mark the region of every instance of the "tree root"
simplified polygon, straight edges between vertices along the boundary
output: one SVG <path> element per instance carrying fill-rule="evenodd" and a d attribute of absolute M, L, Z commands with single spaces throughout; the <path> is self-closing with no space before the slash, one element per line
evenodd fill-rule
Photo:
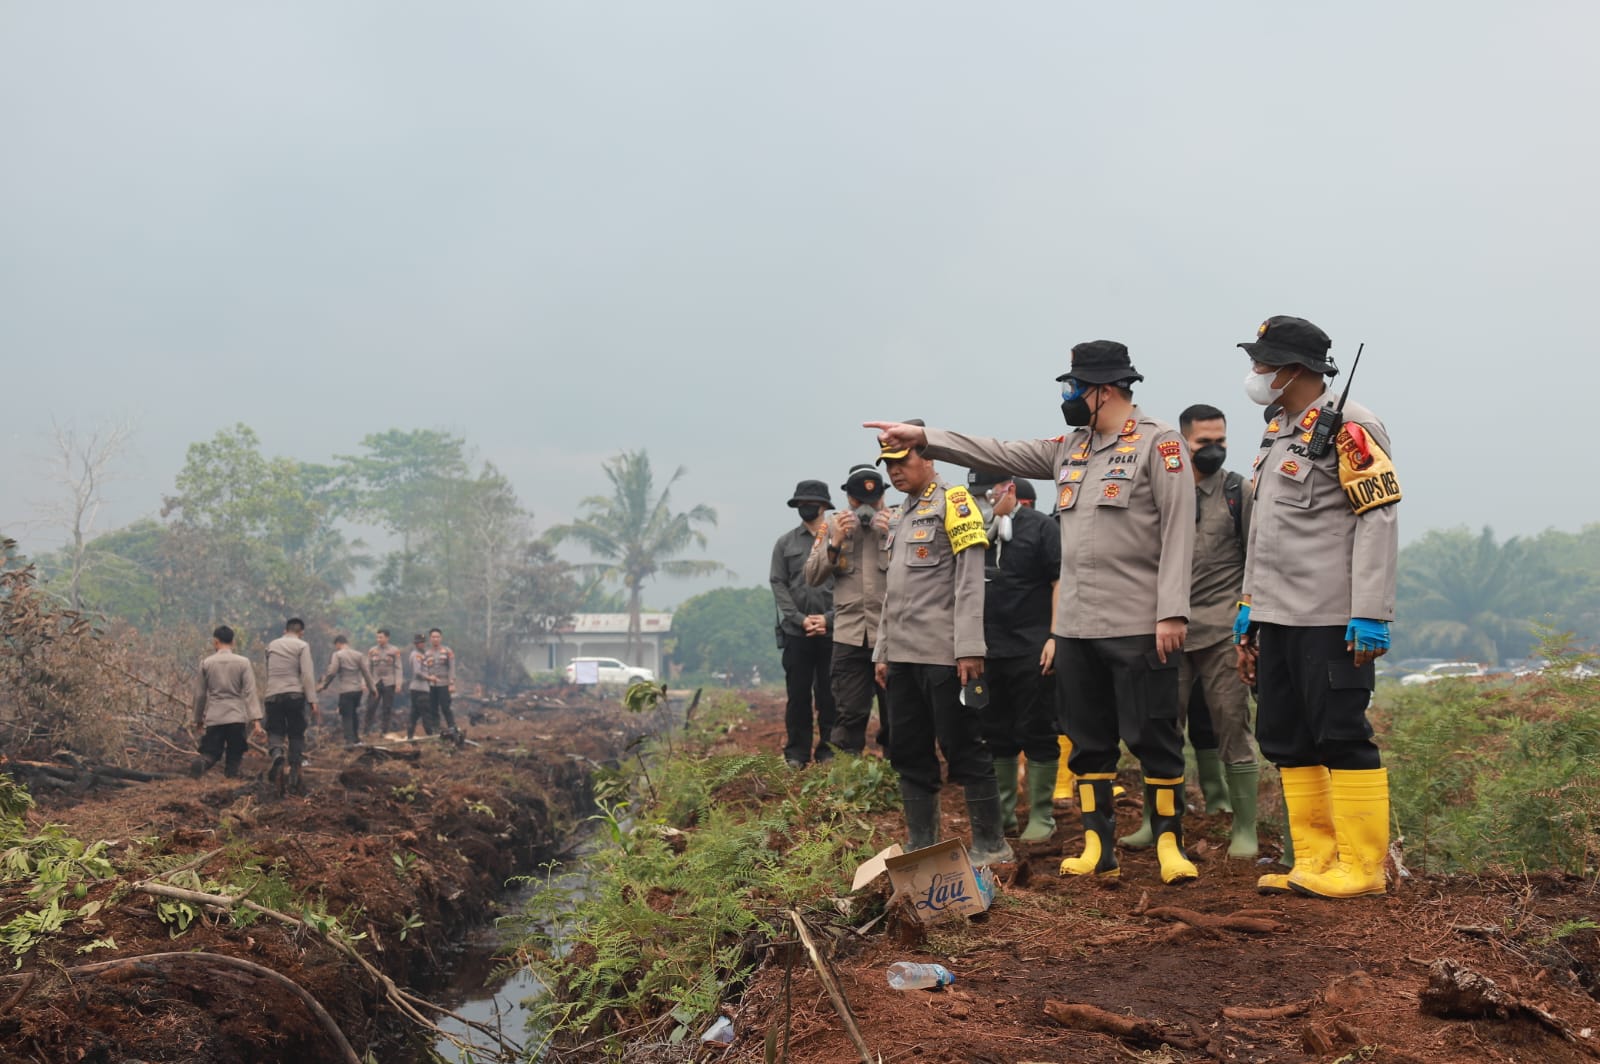
<path fill-rule="evenodd" d="M 1236 914 L 1224 916 L 1215 916 L 1176 906 L 1160 906 L 1149 908 L 1143 915 L 1155 918 L 1181 922 L 1204 932 L 1231 931 L 1258 934 L 1286 933 L 1290 928 L 1280 922 L 1255 916 Z"/>
<path fill-rule="evenodd" d="M 241 907 L 294 928 L 298 933 L 311 935 L 345 955 L 359 965 L 378 985 L 391 1005 L 407 1019 L 449 1041 L 465 1053 L 482 1055 L 482 1048 L 463 1042 L 441 1028 L 423 1014 L 422 1009 L 449 1018 L 492 1039 L 499 1045 L 520 1053 L 521 1047 L 494 1028 L 480 1022 L 471 1020 L 402 989 L 346 942 L 327 935 L 301 920 L 251 901 L 244 897 L 231 897 L 178 888 L 162 882 L 148 880 L 132 886 L 134 891 L 154 896 L 170 898 L 225 911 Z"/>
<path fill-rule="evenodd" d="M 1303 1014 L 1308 1011 L 1312 1003 L 1310 999 L 1271 1007 L 1225 1007 L 1220 1011 L 1223 1017 L 1231 1020 L 1242 1021 L 1265 1021 L 1289 1018 Z"/>
<path fill-rule="evenodd" d="M 157 970 L 171 964 L 208 964 L 232 968 L 271 981 L 291 993 L 302 1002 L 336 1045 L 346 1064 L 361 1064 L 361 1060 L 331 1015 L 308 991 L 281 973 L 254 962 L 222 954 L 186 952 L 163 952 L 121 958 L 62 969 L 62 973 L 69 976 L 100 975 L 108 978 L 147 975 L 169 978 L 170 973 Z M 14 1004 L 31 986 L 36 973 L 28 973 L 0 977 L 0 982 L 19 978 L 24 984 L 7 1005 Z"/>
<path fill-rule="evenodd" d="M 1047 1000 L 1042 1008 L 1045 1014 L 1060 1025 L 1073 1029 L 1110 1034 L 1121 1039 L 1152 1045 L 1166 1044 L 1183 1049 L 1197 1049 L 1199 1044 L 1191 1037 L 1167 1030 L 1155 1021 L 1115 1014 L 1091 1005 Z"/>
<path fill-rule="evenodd" d="M 1467 1019 L 1528 1020 L 1587 1052 L 1591 1056 L 1600 1058 L 1600 1052 L 1578 1038 L 1569 1025 L 1543 1008 L 1527 1002 L 1504 990 L 1486 976 L 1449 958 L 1439 958 L 1431 966 L 1428 986 L 1420 993 L 1419 1006 L 1423 1012 L 1444 1018 Z"/>

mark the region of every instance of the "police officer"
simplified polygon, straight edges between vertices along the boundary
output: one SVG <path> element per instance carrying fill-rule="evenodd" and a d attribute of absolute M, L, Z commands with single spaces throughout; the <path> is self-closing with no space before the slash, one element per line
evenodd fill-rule
<path fill-rule="evenodd" d="M 1006 442 L 904 424 L 869 422 L 893 446 L 925 445 L 930 457 L 1005 468 L 1016 475 L 1054 479 L 1063 553 L 1055 618 L 1057 688 L 1085 830 L 1085 851 L 1060 866 L 1064 875 L 1118 876 L 1112 791 L 1121 738 L 1143 764 L 1146 801 L 1154 810 L 1156 848 L 1164 883 L 1196 879 L 1197 871 L 1182 850 L 1183 741 L 1177 718 L 1178 667 L 1188 622 L 1195 501 L 1185 446 L 1176 430 L 1143 414 L 1132 402 L 1132 384 L 1142 380 L 1122 343 L 1100 339 L 1073 347 L 1069 372 L 1062 375 L 1062 412 L 1073 434 L 1048 440 Z"/>
<path fill-rule="evenodd" d="M 231 627 L 221 624 L 212 633 L 214 652 L 202 662 L 196 684 L 193 705 L 195 729 L 204 731 L 199 746 L 201 756 L 191 765 L 190 776 L 198 778 L 225 756 L 224 776 L 236 779 L 248 744 L 247 727 L 259 735 L 264 735 L 260 722 L 263 713 L 257 693 L 253 670 L 248 660 L 234 652 L 235 633 Z"/>
<path fill-rule="evenodd" d="M 341 720 L 344 740 L 347 747 L 360 745 L 360 708 L 364 692 L 375 692 L 375 684 L 364 655 L 350 647 L 347 635 L 337 634 L 334 640 L 334 651 L 318 688 L 319 692 L 333 685 Z"/>
<path fill-rule="evenodd" d="M 1259 851 L 1256 830 L 1259 765 L 1251 739 L 1248 690 L 1239 679 L 1231 636 L 1232 622 L 1240 595 L 1253 502 L 1252 488 L 1239 474 L 1225 471 L 1227 425 L 1222 410 L 1200 403 L 1184 409 L 1178 423 L 1190 452 L 1196 499 L 1196 538 L 1192 567 L 1191 613 L 1179 676 L 1180 706 L 1188 711 L 1188 732 L 1195 750 L 1197 770 L 1208 813 L 1231 812 L 1230 858 L 1254 859 Z M 1146 807 L 1142 829 L 1118 841 L 1135 849 L 1153 845 L 1150 810 Z"/>
<path fill-rule="evenodd" d="M 1337 374 L 1328 334 L 1304 318 L 1274 315 L 1259 326 L 1256 341 L 1240 344 L 1253 361 L 1244 386 L 1250 399 L 1267 407 L 1268 424 L 1254 468 L 1256 511 L 1250 532 L 1241 599 L 1234 625 L 1241 679 L 1258 687 L 1257 737 L 1262 751 L 1279 769 L 1295 855 L 1290 874 L 1261 876 L 1260 890 L 1342 898 L 1384 893 L 1389 815 L 1388 782 L 1366 713 L 1375 683 L 1373 660 L 1387 652 L 1395 603 L 1400 485 L 1388 453 L 1390 441 L 1383 423 L 1366 407 L 1347 402 L 1338 423 L 1328 379 Z M 1318 454 L 1319 441 L 1336 427 L 1328 447 Z"/>
<path fill-rule="evenodd" d="M 804 574 L 806 562 L 817 540 L 824 537 L 824 512 L 833 505 L 825 483 L 819 480 L 800 480 L 787 505 L 796 510 L 801 523 L 778 538 L 773 549 L 769 574 L 778 616 L 778 642 L 781 649 L 787 689 L 785 761 L 792 768 L 801 768 L 814 758 L 822 762 L 833 756 L 829 742 L 835 722 L 835 705 L 830 685 L 833 615 L 833 580 L 830 573 L 819 586 L 809 585 Z M 816 746 L 813 752 L 813 698 L 815 705 Z"/>
<path fill-rule="evenodd" d="M 980 468 L 969 471 L 968 484 L 986 518 L 984 629 L 989 703 L 983 713 L 984 732 L 992 757 L 1006 835 L 1017 835 L 1018 755 L 1026 753 L 1029 821 L 1019 838 L 1024 844 L 1045 842 L 1054 834 L 1053 797 L 1059 760 L 1052 673 L 1055 648 L 1051 632 L 1061 558 L 1061 534 L 1049 517 L 1020 504 L 1015 482 L 1008 472 Z"/>
<path fill-rule="evenodd" d="M 937 476 L 934 464 L 919 448 L 884 441 L 879 455 L 895 488 L 907 496 L 891 535 L 886 596 L 874 652 L 878 681 L 887 687 L 891 722 L 890 762 L 899 774 L 910 847 L 917 850 L 938 842 L 940 773 L 938 751 L 942 751 L 950 781 L 963 786 L 972 835 L 969 855 L 974 865 L 1005 863 L 1015 858 L 1003 835 L 999 795 L 977 705 L 963 705 L 963 700 L 980 701 L 985 652 L 983 610 L 985 527 L 980 511 L 965 487 L 945 485 Z"/>
<path fill-rule="evenodd" d="M 304 787 L 301 774 L 308 709 L 312 722 L 320 722 L 320 713 L 315 700 L 315 681 L 310 646 L 302 637 L 305 626 L 302 619 L 294 617 L 285 621 L 284 635 L 268 644 L 265 654 L 265 716 L 270 758 L 269 780 L 302 794 Z"/>
<path fill-rule="evenodd" d="M 390 642 L 390 632 L 386 629 L 378 629 L 376 635 L 377 642 L 367 652 L 368 667 L 376 683 L 376 690 L 367 702 L 364 733 L 372 733 L 376 725 L 383 734 L 393 729 L 393 704 L 404 674 L 404 661 L 401 649 Z M 377 726 L 375 720 L 381 708 L 381 726 Z"/>
<path fill-rule="evenodd" d="M 859 755 L 864 751 L 874 698 L 879 705 L 879 746 L 887 750 L 889 731 L 884 690 L 876 682 L 872 655 L 882 611 L 888 557 L 888 533 L 895 511 L 886 505 L 886 484 L 880 471 L 872 465 L 855 465 L 840 489 L 845 492 L 849 509 L 834 512 L 826 518 L 826 534 L 816 538 L 804 566 L 805 583 L 814 588 L 825 587 L 831 578 L 833 590 L 833 638 L 830 688 L 835 704 L 835 721 L 828 739 L 837 750 Z"/>

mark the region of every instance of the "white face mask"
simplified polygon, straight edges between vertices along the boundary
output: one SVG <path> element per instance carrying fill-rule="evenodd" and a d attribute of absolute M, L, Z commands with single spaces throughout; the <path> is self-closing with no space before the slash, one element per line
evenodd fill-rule
<path fill-rule="evenodd" d="M 1269 406 L 1278 400 L 1287 387 L 1287 381 L 1284 386 L 1275 387 L 1271 384 L 1278 370 L 1270 373 L 1258 373 L 1252 368 L 1247 374 L 1244 384 L 1245 393 L 1250 400 L 1261 406 Z"/>

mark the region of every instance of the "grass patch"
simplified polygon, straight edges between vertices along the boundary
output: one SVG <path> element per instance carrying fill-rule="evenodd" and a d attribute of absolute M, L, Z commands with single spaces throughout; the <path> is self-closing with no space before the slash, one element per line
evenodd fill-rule
<path fill-rule="evenodd" d="M 872 824 L 865 817 L 898 805 L 897 778 L 883 761 L 845 756 L 804 773 L 793 772 L 776 755 L 710 755 L 709 745 L 749 711 L 719 693 L 671 743 L 657 742 L 642 754 L 650 776 L 621 799 L 616 781 L 597 783 L 596 792 L 613 797 L 597 818 L 603 845 L 587 861 L 585 883 L 574 889 L 547 888 L 534 895 L 521 919 L 525 924 L 519 956 L 553 992 L 536 1005 L 532 1024 L 557 1036 L 611 1037 L 617 1047 L 628 1027 L 669 1014 L 679 1023 L 674 1038 L 684 1038 L 741 988 L 759 960 L 758 945 L 787 936 L 785 913 L 791 906 L 826 918 L 858 862 L 871 855 Z"/>

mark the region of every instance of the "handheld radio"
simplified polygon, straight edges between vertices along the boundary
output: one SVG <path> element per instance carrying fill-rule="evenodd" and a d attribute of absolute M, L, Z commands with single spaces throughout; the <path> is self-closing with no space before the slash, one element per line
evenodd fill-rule
<path fill-rule="evenodd" d="M 1342 414 L 1364 346 L 1364 341 L 1359 347 L 1345 386 L 1336 404 L 1330 401 L 1322 406 L 1312 432 L 1312 437 L 1307 446 L 1307 454 L 1314 459 L 1319 459 L 1325 455 L 1331 447 L 1334 437 L 1342 426 Z"/>

